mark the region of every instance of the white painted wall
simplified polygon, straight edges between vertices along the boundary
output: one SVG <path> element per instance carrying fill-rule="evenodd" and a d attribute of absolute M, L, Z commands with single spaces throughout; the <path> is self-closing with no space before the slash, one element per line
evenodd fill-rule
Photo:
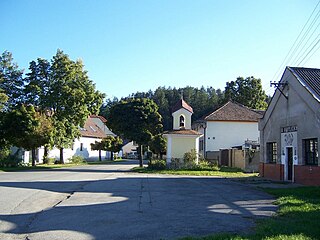
<path fill-rule="evenodd" d="M 199 150 L 199 136 L 193 135 L 188 135 L 168 134 L 163 135 L 167 138 L 167 163 L 170 163 L 172 158 L 176 158 L 183 159 L 185 153 L 190 151 L 194 148 L 198 154 Z"/>
<path fill-rule="evenodd" d="M 257 122 L 238 122 L 216 121 L 208 121 L 206 131 L 206 142 L 205 140 L 206 147 L 206 151 L 218 151 L 221 149 L 226 149 L 235 146 L 243 145 L 246 139 L 255 141 L 259 141 L 259 137 L 258 124 Z"/>
<path fill-rule="evenodd" d="M 98 160 L 99 158 L 99 151 L 97 150 L 91 150 L 91 146 L 90 144 L 95 142 L 96 141 L 101 141 L 101 139 L 86 137 L 80 137 L 79 139 L 75 139 L 74 146 L 73 144 L 73 149 L 69 148 L 64 150 L 63 152 L 65 161 L 68 162 L 68 160 L 67 159 L 72 157 L 73 156 L 81 156 L 85 158 L 87 160 Z M 59 159 L 60 157 L 60 150 L 56 148 L 53 148 L 49 153 L 49 157 Z M 110 157 L 108 156 L 106 151 L 101 151 L 102 160 L 106 157 Z M 82 151 L 80 147 L 82 142 L 83 146 Z"/>
<path fill-rule="evenodd" d="M 132 152 L 137 151 L 137 149 L 138 145 L 134 143 L 136 142 L 132 141 L 130 142 L 129 142 L 125 145 L 122 147 L 122 151 L 124 155 L 128 155 L 127 154 Z"/>

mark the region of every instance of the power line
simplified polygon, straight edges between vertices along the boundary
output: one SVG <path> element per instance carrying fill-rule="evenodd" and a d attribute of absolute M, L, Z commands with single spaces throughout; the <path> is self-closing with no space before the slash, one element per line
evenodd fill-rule
<path fill-rule="evenodd" d="M 317 42 L 315 43 L 317 44 L 314 44 L 312 48 L 310 50 L 305 56 L 299 63 L 298 66 L 300 66 L 300 65 L 311 52 L 318 44 L 319 44 L 320 40 L 319 38 Z"/>
<path fill-rule="evenodd" d="M 278 77 L 281 73 L 281 71 L 284 65 L 287 65 L 288 61 L 289 62 L 296 51 L 301 44 L 302 43 L 301 39 L 304 39 L 305 37 L 300 38 L 300 37 L 304 31 L 310 20 L 314 14 L 320 3 L 320 0 L 319 0 L 312 12 L 307 21 L 304 25 L 302 29 L 297 37 L 294 42 L 286 56 L 275 73 L 272 78 L 272 81 L 274 81 L 277 76 L 278 79 Z M 320 11 L 319 11 L 314 19 L 311 24 L 313 26 L 315 22 L 315 18 L 318 16 Z M 299 43 L 296 45 L 299 39 L 300 39 Z M 310 26 L 307 28 L 310 29 Z M 289 61 L 288 59 L 289 56 Z M 305 36 L 305 34 L 303 35 Z"/>

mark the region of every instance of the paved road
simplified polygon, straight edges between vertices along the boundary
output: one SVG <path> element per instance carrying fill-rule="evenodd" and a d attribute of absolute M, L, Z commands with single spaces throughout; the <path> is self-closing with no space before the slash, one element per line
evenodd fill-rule
<path fill-rule="evenodd" d="M 23 239 L 27 240 L 62 239 L 171 239 L 184 236 L 193 235 L 204 235 L 221 232 L 248 232 L 253 228 L 255 219 L 272 215 L 276 210 L 271 197 L 251 187 L 220 178 L 136 174 L 128 172 L 131 167 L 136 166 L 136 161 L 125 162 L 112 165 L 94 165 L 54 170 L 4 173 L 0 171 L 0 239 Z"/>

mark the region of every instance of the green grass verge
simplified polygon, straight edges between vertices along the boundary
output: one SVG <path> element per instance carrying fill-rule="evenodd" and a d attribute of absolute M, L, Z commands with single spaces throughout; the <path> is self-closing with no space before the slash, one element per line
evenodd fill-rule
<path fill-rule="evenodd" d="M 221 240 L 223 239 L 232 240 L 307 240 L 320 239 L 320 187 L 298 187 L 300 188 L 263 189 L 267 192 L 277 197 L 277 201 L 276 202 L 279 206 L 278 214 L 271 218 L 258 221 L 254 234 L 248 235 L 243 235 L 221 234 L 209 236 L 201 238 L 192 238 L 194 237 L 182 238 L 185 240 Z"/>
<path fill-rule="evenodd" d="M 240 170 L 242 169 L 226 167 L 221 167 L 220 170 L 182 170 L 184 169 L 178 170 L 166 170 L 168 169 L 162 170 L 158 170 L 146 168 L 136 167 L 131 170 L 134 172 L 140 173 L 161 174 L 181 175 L 198 176 L 213 176 L 228 177 L 235 178 L 242 177 L 255 177 L 259 175 L 256 173 L 244 173 Z"/>
<path fill-rule="evenodd" d="M 48 170 L 52 169 L 65 168 L 78 166 L 87 165 L 98 165 L 111 164 L 115 162 L 121 162 L 125 160 L 117 159 L 119 160 L 113 160 L 115 161 L 108 160 L 93 162 L 86 162 L 80 163 L 74 164 L 76 163 L 57 164 L 39 164 L 36 166 L 35 167 L 31 166 L 10 167 L 6 168 L 0 167 L 0 173 L 1 171 L 6 172 L 22 171 L 35 170 Z"/>

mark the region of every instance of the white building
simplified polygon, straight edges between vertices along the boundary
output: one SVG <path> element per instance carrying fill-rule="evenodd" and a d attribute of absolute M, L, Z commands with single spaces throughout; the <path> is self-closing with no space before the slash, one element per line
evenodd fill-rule
<path fill-rule="evenodd" d="M 73 156 L 81 156 L 88 161 L 95 161 L 99 159 L 99 150 L 91 150 L 91 143 L 95 143 L 96 141 L 100 141 L 108 135 L 115 136 L 115 134 L 109 130 L 105 124 L 107 121 L 104 117 L 100 116 L 92 115 L 86 121 L 84 126 L 80 128 L 80 134 L 81 134 L 80 138 L 74 140 L 73 146 L 71 148 L 67 148 L 62 151 L 64 156 L 65 162 L 69 162 L 67 160 Z M 60 149 L 54 148 L 49 151 L 48 158 L 55 158 L 57 161 L 60 157 Z M 37 163 L 43 163 L 44 147 L 40 147 L 42 148 L 37 149 L 36 154 Z M 28 163 L 31 155 L 27 150 L 23 154 L 23 162 Z M 102 159 L 110 157 L 110 153 L 105 151 L 101 151 Z"/>
<path fill-rule="evenodd" d="M 199 152 L 206 158 L 215 159 L 219 156 L 219 151 L 222 149 L 228 149 L 244 145 L 246 141 L 259 142 L 258 120 L 262 117 L 262 112 L 254 110 L 235 102 L 229 101 L 224 105 L 206 116 L 202 119 L 197 121 L 193 124 L 193 129 L 203 134 L 203 137 L 200 138 Z"/>

